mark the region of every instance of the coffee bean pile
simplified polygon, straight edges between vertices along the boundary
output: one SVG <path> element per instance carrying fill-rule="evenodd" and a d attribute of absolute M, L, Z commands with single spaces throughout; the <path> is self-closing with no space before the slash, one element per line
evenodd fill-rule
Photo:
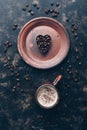
<path fill-rule="evenodd" d="M 59 15 L 59 11 L 60 5 L 58 2 L 56 4 L 53 2 L 50 3 L 51 7 L 46 9 L 45 10 L 45 14 L 49 15 L 54 18 L 55 18 Z"/>
<path fill-rule="evenodd" d="M 38 47 L 41 54 L 44 55 L 48 53 L 51 47 L 52 43 L 51 37 L 47 34 L 45 36 L 39 35 L 36 37 L 36 42 Z"/>
<path fill-rule="evenodd" d="M 75 38 L 78 39 L 78 32 L 77 34 L 78 30 L 78 24 L 76 24 L 72 23 L 71 30 L 74 35 Z"/>
<path fill-rule="evenodd" d="M 8 41 L 7 40 L 4 44 L 4 53 L 8 53 L 7 52 L 10 47 L 12 47 L 12 43 Z"/>

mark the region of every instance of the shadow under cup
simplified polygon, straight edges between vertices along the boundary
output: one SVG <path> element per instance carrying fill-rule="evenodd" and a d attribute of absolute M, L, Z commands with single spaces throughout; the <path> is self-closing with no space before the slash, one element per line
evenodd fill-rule
<path fill-rule="evenodd" d="M 45 84 L 41 85 L 37 90 L 36 93 L 35 97 L 36 96 L 37 103 L 42 107 L 48 109 L 53 107 L 57 104 L 59 100 L 59 96 L 58 92 L 55 87 L 54 85 L 50 84 Z"/>

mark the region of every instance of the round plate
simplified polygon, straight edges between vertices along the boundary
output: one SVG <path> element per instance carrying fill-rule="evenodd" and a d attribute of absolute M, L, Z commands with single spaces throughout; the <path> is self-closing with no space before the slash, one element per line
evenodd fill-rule
<path fill-rule="evenodd" d="M 21 30 L 18 36 L 18 49 L 20 54 L 26 63 L 32 66 L 37 68 L 44 69 L 50 68 L 59 64 L 66 56 L 68 52 L 69 48 L 69 38 L 67 33 L 65 29 L 62 24 L 55 20 L 51 18 L 45 17 L 40 17 L 32 20 L 25 24 L 23 28 Z M 39 50 L 36 41 L 36 37 L 39 35 L 46 35 L 46 34 L 50 35 L 50 36 L 52 40 L 52 45 L 49 51 L 46 55 L 42 55 Z"/>

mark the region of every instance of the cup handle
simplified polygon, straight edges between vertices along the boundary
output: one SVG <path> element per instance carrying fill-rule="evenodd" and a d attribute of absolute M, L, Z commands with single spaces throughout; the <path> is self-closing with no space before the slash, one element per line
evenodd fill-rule
<path fill-rule="evenodd" d="M 58 82 L 62 79 L 62 75 L 58 75 L 54 81 L 53 80 L 53 85 L 56 86 Z"/>

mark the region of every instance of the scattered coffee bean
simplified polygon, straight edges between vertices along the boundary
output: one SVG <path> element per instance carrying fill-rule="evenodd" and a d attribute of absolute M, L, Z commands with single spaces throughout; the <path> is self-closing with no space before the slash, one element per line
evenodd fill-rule
<path fill-rule="evenodd" d="M 78 29 L 78 25 L 76 24 L 74 24 L 73 28 L 74 26 L 74 30 L 77 30 Z"/>
<path fill-rule="evenodd" d="M 65 71 L 69 72 L 71 70 L 68 69 Z"/>
<path fill-rule="evenodd" d="M 7 41 L 3 44 L 6 46 L 8 46 L 10 42 L 8 41 Z"/>
<path fill-rule="evenodd" d="M 69 65 L 69 69 L 70 68 L 73 66 Z"/>
<path fill-rule="evenodd" d="M 58 1 L 56 4 L 57 8 L 59 5 Z"/>
<path fill-rule="evenodd" d="M 11 59 L 11 58 L 8 54 L 7 56 L 7 60 L 10 61 Z"/>
<path fill-rule="evenodd" d="M 13 25 L 16 27 L 19 25 L 15 24 Z"/>
<path fill-rule="evenodd" d="M 53 9 L 50 9 L 50 13 L 53 13 Z"/>
<path fill-rule="evenodd" d="M 29 13 L 32 15 L 34 15 L 34 12 L 32 11 Z"/>
<path fill-rule="evenodd" d="M 69 19 L 67 17 L 66 22 L 69 22 Z"/>
<path fill-rule="evenodd" d="M 28 10 L 29 14 L 32 10 L 30 9 Z"/>
<path fill-rule="evenodd" d="M 78 70 L 75 70 L 75 73 L 78 74 Z"/>
<path fill-rule="evenodd" d="M 26 7 L 24 7 L 23 6 L 22 11 L 26 11 Z"/>
<path fill-rule="evenodd" d="M 37 5 L 37 4 L 38 3 L 34 2 L 32 3 L 35 8 Z"/>
<path fill-rule="evenodd" d="M 20 75 L 18 72 L 14 75 L 17 77 Z"/>
<path fill-rule="evenodd" d="M 24 5 L 28 8 L 29 6 L 29 4 Z"/>
<path fill-rule="evenodd" d="M 4 64 L 7 64 L 8 62 L 8 60 L 6 59 L 4 59 Z"/>
<path fill-rule="evenodd" d="M 52 17 L 54 18 L 58 16 L 57 15 L 56 13 L 52 13 Z"/>
<path fill-rule="evenodd" d="M 74 81 L 77 82 L 79 80 L 76 78 L 74 78 Z"/>
<path fill-rule="evenodd" d="M 79 35 L 75 32 L 74 35 L 76 37 Z"/>
<path fill-rule="evenodd" d="M 18 79 L 17 77 L 16 81 L 20 81 L 19 77 Z"/>
<path fill-rule="evenodd" d="M 47 15 L 50 11 L 50 9 L 46 9 L 45 12 Z"/>
<path fill-rule="evenodd" d="M 13 86 L 13 90 L 16 90 L 16 86 Z"/>
<path fill-rule="evenodd" d="M 7 52 L 7 49 L 13 45 L 8 41 L 7 40 L 4 44 L 6 48 L 5 49 L 4 51 Z"/>
<path fill-rule="evenodd" d="M 76 31 L 72 28 L 71 30 L 73 34 L 75 32 Z"/>
<path fill-rule="evenodd" d="M 80 46 L 83 46 L 83 43 L 81 41 Z"/>
<path fill-rule="evenodd" d="M 76 58 L 78 60 L 81 58 L 77 55 Z"/>
<path fill-rule="evenodd" d="M 55 3 L 51 2 L 51 6 L 55 5 L 53 4 Z"/>
<path fill-rule="evenodd" d="M 69 71 L 69 74 L 72 74 L 72 71 Z"/>
<path fill-rule="evenodd" d="M 13 88 L 12 91 L 13 92 L 15 92 L 17 90 Z"/>
<path fill-rule="evenodd" d="M 16 30 L 18 26 L 17 24 L 14 24 L 12 28 L 14 30 Z"/>
<path fill-rule="evenodd" d="M 79 62 L 79 66 L 80 65 L 83 63 Z"/>
<path fill-rule="evenodd" d="M 57 8 L 56 8 L 52 11 L 57 14 L 59 13 L 59 12 Z"/>
<path fill-rule="evenodd" d="M 68 61 L 67 59 L 67 63 L 70 63 L 69 59 Z"/>
<path fill-rule="evenodd" d="M 14 69 L 10 67 L 10 71 L 13 71 Z"/>
<path fill-rule="evenodd" d="M 31 80 L 31 78 L 29 74 L 27 74 L 24 76 L 25 80 Z"/>
<path fill-rule="evenodd" d="M 37 5 L 37 9 L 40 9 L 40 6 Z"/>
<path fill-rule="evenodd" d="M 72 23 L 72 25 L 71 23 L 72 27 L 76 24 Z"/>
<path fill-rule="evenodd" d="M 5 48 L 4 51 L 4 53 L 7 53 L 7 48 Z"/>
<path fill-rule="evenodd" d="M 78 53 L 79 51 L 79 49 L 77 48 L 75 48 L 75 52 Z"/>

